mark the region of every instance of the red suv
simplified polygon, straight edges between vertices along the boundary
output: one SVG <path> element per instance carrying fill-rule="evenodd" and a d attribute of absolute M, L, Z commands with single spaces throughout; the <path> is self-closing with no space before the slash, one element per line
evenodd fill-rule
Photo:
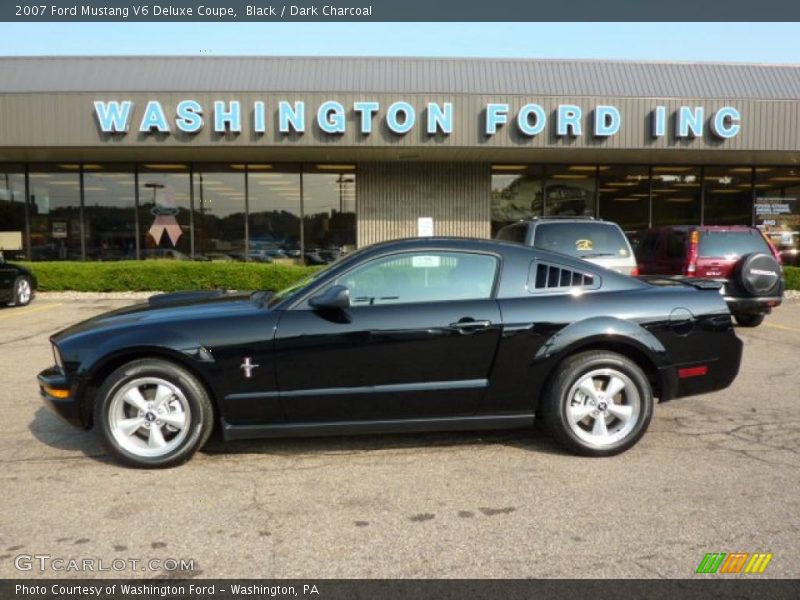
<path fill-rule="evenodd" d="M 785 285 L 780 256 L 776 249 L 760 230 L 747 226 L 669 226 L 652 229 L 641 233 L 635 251 L 641 275 L 678 275 L 718 280 L 723 283 L 722 292 L 731 312 L 740 326 L 751 327 L 758 326 L 774 307 L 781 304 Z"/>

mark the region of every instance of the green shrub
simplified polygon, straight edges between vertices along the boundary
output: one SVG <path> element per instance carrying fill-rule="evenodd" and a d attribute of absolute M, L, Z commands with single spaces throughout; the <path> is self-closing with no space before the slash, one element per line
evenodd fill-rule
<path fill-rule="evenodd" d="M 786 281 L 786 289 L 793 290 L 800 290 L 800 267 L 788 267 L 784 267 L 784 273 Z"/>
<path fill-rule="evenodd" d="M 320 268 L 278 264 L 223 262 L 204 262 L 153 260 L 141 261 L 97 262 L 70 262 L 62 261 L 23 263 L 37 275 L 40 291 L 76 291 L 99 292 L 128 291 L 174 291 L 208 289 L 230 289 L 249 290 L 266 289 L 279 290 L 316 271 Z M 800 290 L 800 267 L 788 267 L 784 268 L 787 288 L 791 290 Z"/>
<path fill-rule="evenodd" d="M 259 290 L 279 290 L 314 272 L 319 267 L 308 267 L 291 265 L 229 262 L 203 262 L 156 260 L 138 261 L 98 262 L 73 262 L 61 261 L 24 263 L 37 277 L 39 291 L 75 291 L 98 292 L 133 291 L 172 291 L 218 289 Z"/>

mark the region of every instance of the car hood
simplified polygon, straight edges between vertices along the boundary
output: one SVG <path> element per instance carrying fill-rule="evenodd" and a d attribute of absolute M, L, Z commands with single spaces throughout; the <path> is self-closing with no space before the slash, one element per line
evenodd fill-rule
<path fill-rule="evenodd" d="M 11 262 L 6 262 L 2 264 L 7 268 L 11 268 L 17 270 L 21 274 L 32 275 L 31 271 L 27 268 L 19 264 Z"/>
<path fill-rule="evenodd" d="M 166 324 L 192 320 L 217 319 L 245 311 L 267 311 L 265 300 L 269 297 L 266 292 L 242 293 L 218 292 L 180 292 L 173 294 L 163 294 L 150 297 L 147 302 L 136 304 L 102 314 L 74 325 L 55 334 L 51 339 L 58 343 L 70 338 L 90 333 L 95 334 L 101 331 L 108 331 L 126 328 L 133 326 L 161 326 Z"/>

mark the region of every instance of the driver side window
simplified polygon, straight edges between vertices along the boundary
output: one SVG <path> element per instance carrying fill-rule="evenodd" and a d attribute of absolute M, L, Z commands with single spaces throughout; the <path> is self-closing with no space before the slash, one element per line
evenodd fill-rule
<path fill-rule="evenodd" d="M 498 260 L 495 256 L 462 252 L 437 252 L 433 251 L 396 254 L 374 260 L 338 278 L 335 283 L 347 287 L 350 292 L 351 306 L 363 306 L 479 299 L 490 298 L 498 266 Z"/>

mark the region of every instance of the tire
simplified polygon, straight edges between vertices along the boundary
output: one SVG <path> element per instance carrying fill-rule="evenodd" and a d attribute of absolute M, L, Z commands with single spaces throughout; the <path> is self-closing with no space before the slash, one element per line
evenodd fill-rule
<path fill-rule="evenodd" d="M 735 314 L 734 317 L 738 325 L 742 327 L 756 327 L 762 324 L 764 320 L 765 316 L 764 314 Z"/>
<path fill-rule="evenodd" d="M 23 275 L 16 278 L 14 284 L 12 292 L 12 298 L 10 304 L 16 306 L 26 306 L 32 301 L 34 294 L 30 277 Z"/>
<path fill-rule="evenodd" d="M 652 416 L 654 403 L 652 389 L 647 377 L 638 365 L 623 355 L 606 351 L 589 351 L 568 357 L 557 368 L 557 372 L 545 393 L 541 414 L 550 433 L 563 447 L 580 455 L 596 457 L 616 455 L 633 447 L 646 432 Z M 612 381 L 615 388 L 622 386 L 610 399 L 604 395 Z M 592 396 L 581 389 L 581 384 L 589 384 L 595 392 Z M 597 411 L 603 409 L 604 413 L 596 415 Z"/>
<path fill-rule="evenodd" d="M 104 382 L 98 391 L 94 408 L 94 420 L 110 453 L 127 465 L 143 468 L 161 468 L 177 466 L 189 460 L 207 441 L 213 429 L 213 408 L 207 392 L 195 376 L 177 364 L 159 359 L 144 359 L 130 362 L 115 370 Z"/>
<path fill-rule="evenodd" d="M 738 286 L 749 295 L 754 297 L 765 296 L 778 293 L 781 279 L 781 267 L 774 257 L 765 253 L 754 253 L 742 257 L 736 267 L 734 277 Z"/>

